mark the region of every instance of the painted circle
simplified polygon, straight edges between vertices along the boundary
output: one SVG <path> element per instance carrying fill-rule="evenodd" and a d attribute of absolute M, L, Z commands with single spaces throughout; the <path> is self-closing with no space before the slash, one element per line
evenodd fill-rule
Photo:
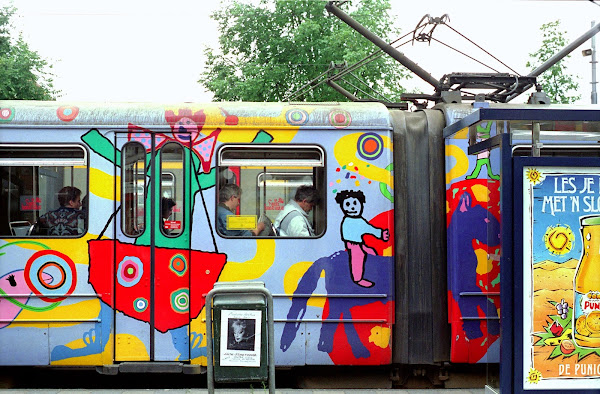
<path fill-rule="evenodd" d="M 306 124 L 308 121 L 308 113 L 305 111 L 301 109 L 291 109 L 286 112 L 286 121 L 291 125 L 296 126 L 300 126 Z"/>
<path fill-rule="evenodd" d="M 0 121 L 7 122 L 12 120 L 14 116 L 14 111 L 10 108 L 0 108 Z"/>
<path fill-rule="evenodd" d="M 137 257 L 133 256 L 125 256 L 118 266 L 117 271 L 117 279 L 118 283 L 125 287 L 131 287 L 135 285 L 140 281 L 143 274 L 143 264 L 141 260 Z"/>
<path fill-rule="evenodd" d="M 145 311 L 146 310 L 148 306 L 148 302 L 145 298 L 141 297 L 140 297 L 136 299 L 135 299 L 133 304 L 134 310 L 140 313 Z"/>
<path fill-rule="evenodd" d="M 171 259 L 169 267 L 175 274 L 179 276 L 183 276 L 187 271 L 187 261 L 184 256 L 180 254 L 175 254 Z"/>
<path fill-rule="evenodd" d="M 33 293 L 37 295 L 42 300 L 48 302 L 62 301 L 68 296 L 73 293 L 77 283 L 77 274 L 75 265 L 69 257 L 59 252 L 51 250 L 43 250 L 35 253 L 30 257 L 25 266 L 24 274 L 26 283 Z M 48 283 L 42 280 L 44 272 L 53 277 L 52 282 Z M 51 275 L 46 271 L 57 272 L 60 274 Z M 55 276 L 59 276 L 57 283 L 54 282 Z"/>
<path fill-rule="evenodd" d="M 57 109 L 57 115 L 60 120 L 67 122 L 74 120 L 77 116 L 79 112 L 79 108 L 75 106 L 62 106 Z"/>
<path fill-rule="evenodd" d="M 380 157 L 383 152 L 384 144 L 382 137 L 380 135 L 373 133 L 365 133 L 358 138 L 357 145 L 357 151 L 360 157 L 366 160 L 374 160 Z"/>
<path fill-rule="evenodd" d="M 65 271 L 63 267 L 59 264 L 53 261 L 50 261 L 43 264 L 40 268 L 37 273 L 37 278 L 40 284 L 44 287 L 48 289 L 56 289 L 64 285 L 67 276 Z M 46 283 L 42 277 L 46 270 L 57 271 L 59 275 L 52 275 L 52 272 L 45 272 L 53 278 L 52 283 Z M 58 276 L 61 278 L 54 284 L 54 279 Z"/>
<path fill-rule="evenodd" d="M 338 109 L 331 112 L 329 115 L 330 124 L 337 128 L 345 128 L 351 124 L 351 116 L 349 112 L 345 110 Z"/>
<path fill-rule="evenodd" d="M 181 288 L 171 293 L 171 305 L 173 310 L 178 313 L 187 313 L 189 310 L 189 301 L 190 303 L 189 294 L 189 290 L 186 288 Z"/>

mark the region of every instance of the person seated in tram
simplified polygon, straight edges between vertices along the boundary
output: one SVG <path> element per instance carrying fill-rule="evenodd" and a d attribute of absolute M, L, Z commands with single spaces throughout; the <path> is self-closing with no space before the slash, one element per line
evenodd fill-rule
<path fill-rule="evenodd" d="M 237 185 L 233 184 L 226 184 L 219 189 L 219 203 L 217 209 L 217 228 L 220 234 L 227 236 L 258 236 L 265 227 L 265 223 L 261 221 L 258 223 L 256 228 L 252 230 L 238 229 L 228 229 L 227 224 L 227 220 L 228 216 L 235 215 L 235 210 L 240 204 L 240 200 L 242 192 L 241 188 Z"/>
<path fill-rule="evenodd" d="M 32 235 L 65 236 L 69 236 L 82 234 L 84 230 L 85 215 L 81 208 L 81 190 L 72 186 L 65 186 L 58 192 L 58 200 L 60 207 L 39 217 L 32 230 Z"/>

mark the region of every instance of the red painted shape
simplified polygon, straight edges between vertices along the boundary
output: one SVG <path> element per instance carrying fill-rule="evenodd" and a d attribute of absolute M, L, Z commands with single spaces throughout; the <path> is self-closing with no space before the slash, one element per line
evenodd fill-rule
<path fill-rule="evenodd" d="M 79 112 L 79 108 L 75 106 L 62 106 L 57 109 L 57 116 L 61 121 L 70 122 L 74 120 L 78 115 Z"/>
<path fill-rule="evenodd" d="M 374 235 L 366 234 L 362 237 L 366 244 L 376 250 L 377 254 L 381 256 L 384 250 L 392 246 L 392 255 L 394 255 L 394 249 L 393 251 L 394 243 L 394 231 L 393 210 L 389 210 L 379 214 L 369 221 L 370 224 L 378 228 L 385 229 L 389 229 L 389 237 L 388 241 L 384 241 L 373 236 Z"/>
<path fill-rule="evenodd" d="M 142 312 L 138 312 L 134 307 L 134 301 L 141 297 L 150 301 L 150 286 L 154 286 L 155 327 L 158 331 L 163 332 L 189 324 L 190 320 L 197 317 L 205 304 L 205 296 L 214 286 L 226 262 L 225 254 L 170 248 L 155 247 L 155 279 L 153 284 L 150 275 L 150 247 L 123 243 L 113 240 L 91 240 L 89 244 L 90 263 L 89 272 L 89 280 L 96 292 L 105 303 L 128 316 L 149 323 L 151 305 Z M 142 263 L 143 273 L 138 283 L 130 287 L 122 285 L 117 279 L 115 269 L 126 256 L 138 258 Z M 176 290 L 189 288 L 189 313 L 182 313 L 173 306 L 172 295 Z M 187 272 L 177 274 L 170 266 L 172 260 L 176 255 L 187 259 Z"/>
<path fill-rule="evenodd" d="M 388 323 L 353 323 L 359 338 L 363 345 L 368 349 L 370 356 L 366 358 L 356 358 L 353 353 L 344 328 L 344 324 L 339 323 L 334 336 L 334 341 L 333 350 L 328 354 L 335 365 L 385 365 L 391 363 L 391 343 L 392 325 L 394 321 L 394 304 L 393 300 L 386 303 L 376 302 L 351 308 L 352 319 L 385 319 Z M 373 342 L 369 342 L 371 337 L 378 330 L 386 330 L 389 329 L 390 339 L 388 346 L 383 348 Z M 329 313 L 327 302 L 323 314 L 325 321 Z M 347 320 L 350 316 L 343 316 Z"/>

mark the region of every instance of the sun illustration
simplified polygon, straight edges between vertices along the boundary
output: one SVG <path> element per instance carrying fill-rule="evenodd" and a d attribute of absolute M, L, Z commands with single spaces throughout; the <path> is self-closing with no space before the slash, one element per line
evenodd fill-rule
<path fill-rule="evenodd" d="M 531 168 L 526 171 L 526 176 L 530 183 L 534 184 L 534 185 L 542 181 L 543 181 L 544 177 L 542 173 L 538 170 L 534 168 Z"/>
<path fill-rule="evenodd" d="M 549 252 L 555 255 L 562 255 L 566 254 L 571 251 L 572 247 L 573 247 L 574 235 L 572 231 L 568 225 L 558 225 L 554 226 L 549 226 L 546 231 L 544 235 L 544 242 L 546 247 Z"/>
<path fill-rule="evenodd" d="M 528 382 L 538 384 L 542 377 L 540 372 L 534 368 L 530 368 L 529 374 L 527 378 Z"/>

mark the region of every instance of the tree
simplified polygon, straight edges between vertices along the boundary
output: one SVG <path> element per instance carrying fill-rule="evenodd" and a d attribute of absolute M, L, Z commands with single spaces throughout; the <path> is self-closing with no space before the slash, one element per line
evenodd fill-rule
<path fill-rule="evenodd" d="M 48 100 L 55 99 L 59 92 L 54 89 L 52 75 L 49 70 L 53 67 L 45 59 L 41 58 L 37 52 L 31 50 L 20 33 L 16 39 L 11 35 L 11 31 L 15 31 L 10 20 L 15 16 L 16 8 L 8 6 L 0 8 L 0 99 Z"/>
<path fill-rule="evenodd" d="M 221 8 L 212 14 L 211 18 L 217 21 L 220 35 L 218 52 L 209 47 L 205 51 L 207 61 L 199 83 L 214 94 L 214 100 L 277 101 L 286 100 L 289 95 L 327 72 L 332 63 L 352 65 L 379 49 L 333 15 L 328 15 L 323 1 L 300 0 L 260 0 L 251 5 L 240 0 L 228 0 Z M 346 75 L 351 84 L 340 80 L 336 82 L 352 93 L 364 99 L 368 98 L 363 92 L 370 91 L 369 86 L 384 95 L 387 101 L 397 101 L 404 90 L 399 81 L 409 77 L 407 70 L 385 54 Z M 397 32 L 393 27 L 388 13 L 390 9 L 389 0 L 363 0 L 345 11 L 370 30 L 385 40 Z M 343 101 L 344 97 L 322 82 L 298 99 L 310 101 Z M 351 7 L 346 3 L 344 7 Z"/>
<path fill-rule="evenodd" d="M 566 104 L 573 103 L 580 99 L 581 95 L 569 95 L 569 92 L 579 90 L 579 84 L 574 76 L 567 73 L 563 61 L 571 56 L 568 55 L 543 73 L 537 79 L 538 83 L 542 86 L 543 90 L 554 103 Z M 527 62 L 526 66 L 533 70 L 542 64 L 566 46 L 567 42 L 565 36 L 566 32 L 560 30 L 560 20 L 541 25 L 541 29 L 543 38 L 542 46 L 535 52 L 528 55 L 535 60 Z"/>

